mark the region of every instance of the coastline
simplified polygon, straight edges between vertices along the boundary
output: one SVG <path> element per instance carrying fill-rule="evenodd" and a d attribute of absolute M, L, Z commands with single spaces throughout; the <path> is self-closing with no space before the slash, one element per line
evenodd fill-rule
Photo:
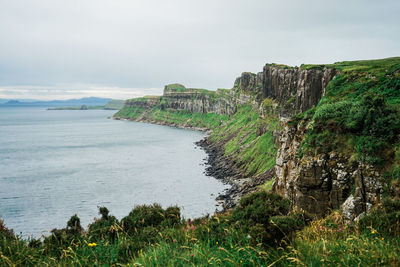
<path fill-rule="evenodd" d="M 268 177 L 271 177 L 274 171 L 273 169 L 264 174 L 253 177 L 246 177 L 241 169 L 237 167 L 234 161 L 231 157 L 224 155 L 224 142 L 212 142 L 209 137 L 212 131 L 208 128 L 196 127 L 168 123 L 166 122 L 150 120 L 141 118 L 137 119 L 129 119 L 118 117 L 110 117 L 110 119 L 117 120 L 123 120 L 137 122 L 147 123 L 166 126 L 183 129 L 206 132 L 207 136 L 194 143 L 205 151 L 207 155 L 205 167 L 205 174 L 223 182 L 225 184 L 230 185 L 230 188 L 219 194 L 216 198 L 217 203 L 215 212 L 224 212 L 235 207 L 243 196 L 259 190 L 259 187 L 264 184 Z M 220 210 L 216 209 L 221 206 Z"/>

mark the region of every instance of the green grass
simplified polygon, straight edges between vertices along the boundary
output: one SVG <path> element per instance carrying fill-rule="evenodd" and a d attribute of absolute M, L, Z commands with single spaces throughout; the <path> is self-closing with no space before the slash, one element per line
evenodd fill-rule
<path fill-rule="evenodd" d="M 398 135 L 400 131 L 399 113 L 400 107 L 400 57 L 377 60 L 370 60 L 334 63 L 326 66 L 340 70 L 339 75 L 329 83 L 326 89 L 326 94 L 314 109 L 294 117 L 290 123 L 295 126 L 302 121 L 303 127 L 307 128 L 300 150 L 299 156 L 301 157 L 306 154 L 311 155 L 339 150 L 352 158 L 365 161 L 375 165 L 381 165 L 387 168 L 394 168 L 399 164 L 397 159 L 393 160 L 392 153 L 399 142 Z M 308 68 L 312 65 L 303 67 Z"/>
<path fill-rule="evenodd" d="M 129 215 L 120 220 L 116 219 L 103 209 L 101 218 L 94 221 L 86 231 L 79 230 L 79 224 L 69 222 L 66 228 L 52 231 L 52 235 L 43 240 L 25 240 L 17 237 L 0 222 L 0 266 L 7 266 L 149 266 L 326 266 L 398 266 L 400 262 L 400 253 L 399 220 L 391 214 L 398 214 L 398 201 L 377 209 L 377 214 L 368 215 L 362 224 L 346 224 L 339 212 L 335 211 L 323 219 L 310 221 L 304 213 L 289 212 L 289 201 L 277 195 L 259 192 L 242 199 L 241 206 L 226 214 L 192 220 L 181 219 L 177 207 L 164 209 L 156 205 L 135 207 Z M 388 215 L 383 217 L 386 224 L 381 226 L 380 214 Z M 393 226 L 391 231 L 386 230 L 386 225 Z"/>
<path fill-rule="evenodd" d="M 165 92 L 183 92 L 187 89 L 186 88 L 184 85 L 177 83 L 173 84 L 170 84 L 165 87 Z"/>
<path fill-rule="evenodd" d="M 115 114 L 114 113 L 114 117 L 117 117 L 129 119 L 136 119 L 138 118 L 146 112 L 147 111 L 143 108 L 137 107 L 124 107 L 120 110 Z"/>
<path fill-rule="evenodd" d="M 277 151 L 277 144 L 274 143 L 273 132 L 279 128 L 279 120 L 276 115 L 272 115 L 266 118 L 260 118 L 257 111 L 250 106 L 244 106 L 239 108 L 237 112 L 223 125 L 217 129 L 214 130 L 210 137 L 211 140 L 215 142 L 221 141 L 225 142 L 225 154 L 232 157 L 238 166 L 244 170 L 245 175 L 249 176 L 262 174 L 275 166 L 275 159 Z M 268 130 L 264 133 L 260 135 L 257 135 L 257 130 L 261 125 L 266 126 Z"/>

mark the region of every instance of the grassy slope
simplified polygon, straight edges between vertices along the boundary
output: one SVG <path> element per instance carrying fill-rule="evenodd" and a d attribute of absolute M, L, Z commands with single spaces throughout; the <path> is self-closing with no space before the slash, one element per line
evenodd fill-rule
<path fill-rule="evenodd" d="M 279 128 L 279 121 L 277 117 L 272 114 L 266 118 L 260 118 L 257 111 L 256 111 L 250 106 L 243 106 L 238 109 L 237 113 L 230 118 L 227 122 L 220 127 L 214 129 L 210 138 L 213 142 L 224 141 L 225 155 L 230 156 L 233 158 L 238 166 L 243 169 L 244 173 L 249 176 L 262 174 L 272 168 L 275 164 L 275 158 L 277 150 L 277 146 L 274 142 L 273 137 L 273 131 Z M 268 130 L 264 133 L 260 135 L 257 135 L 257 129 L 262 124 L 268 124 Z"/>
<path fill-rule="evenodd" d="M 225 121 L 227 121 L 229 117 L 226 115 L 220 115 L 213 113 L 202 114 L 200 113 L 191 113 L 187 111 L 183 110 L 161 110 L 160 108 L 146 109 L 137 107 L 133 107 L 127 108 L 125 107 L 115 114 L 115 116 L 134 120 L 139 118 L 143 116 L 148 120 L 156 122 L 161 122 L 170 124 L 175 125 L 213 129 L 221 125 Z"/>

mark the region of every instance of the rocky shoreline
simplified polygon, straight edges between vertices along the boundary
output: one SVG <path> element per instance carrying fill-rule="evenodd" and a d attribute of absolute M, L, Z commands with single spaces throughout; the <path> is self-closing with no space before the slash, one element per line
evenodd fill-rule
<path fill-rule="evenodd" d="M 222 202 L 222 212 L 235 207 L 243 196 L 259 190 L 260 186 L 264 184 L 267 179 L 273 176 L 274 170 L 272 169 L 264 174 L 252 177 L 246 177 L 241 169 L 237 167 L 235 163 L 231 158 L 224 155 L 224 142 L 211 142 L 207 136 L 195 144 L 204 149 L 208 156 L 206 166 L 206 175 L 211 176 L 231 186 L 229 189 L 219 195 L 216 199 Z"/>
<path fill-rule="evenodd" d="M 173 124 L 160 121 L 155 121 L 143 118 L 139 119 L 128 119 L 117 117 L 111 117 L 115 120 L 123 120 L 147 123 L 167 126 L 184 129 L 200 131 L 204 132 L 208 135 L 200 141 L 194 143 L 207 153 L 205 174 L 223 182 L 225 184 L 230 185 L 230 188 L 219 194 L 216 199 L 218 203 L 217 206 L 221 208 L 218 212 L 223 212 L 236 206 L 239 202 L 242 196 L 246 195 L 258 190 L 260 186 L 264 184 L 267 179 L 273 176 L 274 170 L 272 169 L 268 172 L 258 176 L 252 177 L 246 177 L 241 169 L 237 167 L 233 159 L 224 155 L 224 147 L 225 141 L 215 142 L 210 141 L 209 136 L 211 132 L 208 128 L 194 127 L 190 126 Z"/>

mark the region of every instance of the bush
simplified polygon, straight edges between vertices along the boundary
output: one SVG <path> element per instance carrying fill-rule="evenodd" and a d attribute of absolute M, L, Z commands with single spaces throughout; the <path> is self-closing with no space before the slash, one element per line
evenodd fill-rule
<path fill-rule="evenodd" d="M 318 108 L 314 114 L 313 119 L 315 123 L 315 127 L 321 128 L 332 122 L 337 126 L 341 126 L 344 125 L 350 111 L 352 107 L 352 103 L 348 101 L 339 101 L 341 102 L 329 103 L 325 104 Z"/>
<path fill-rule="evenodd" d="M 13 232 L 14 231 L 9 230 L 4 224 L 3 220 L 0 219 L 0 238 L 5 238 L 9 240 L 14 239 L 16 238 Z"/>
<path fill-rule="evenodd" d="M 165 227 L 167 226 L 172 227 L 179 224 L 181 219 L 180 216 L 180 209 L 177 207 L 170 207 L 165 210 L 158 204 L 151 205 L 144 205 L 135 207 L 129 214 L 128 216 L 124 217 L 121 221 L 122 226 L 125 231 L 129 233 L 133 234 L 137 232 L 142 228 L 150 226 L 157 227 Z"/>
<path fill-rule="evenodd" d="M 79 217 L 76 214 L 71 217 L 67 223 L 67 227 L 60 229 L 53 229 L 50 236 L 46 237 L 44 240 L 44 244 L 45 252 L 56 256 L 60 256 L 63 250 L 69 247 L 72 242 L 81 238 L 83 230 L 81 226 Z"/>
<path fill-rule="evenodd" d="M 235 209 L 232 214 L 233 220 L 248 224 L 260 224 L 267 225 L 271 216 L 285 215 L 289 212 L 290 202 L 288 199 L 285 199 L 281 196 L 276 194 L 270 193 L 264 191 L 260 191 L 247 196 L 242 198 L 240 202 L 240 208 Z"/>
<path fill-rule="evenodd" d="M 109 214 L 109 210 L 105 207 L 99 207 L 99 213 L 103 216 L 88 226 L 88 234 L 92 242 L 95 241 L 99 241 L 103 239 L 109 239 L 113 242 L 117 236 L 118 231 L 122 230 L 121 229 L 121 228 L 118 221 L 114 216 L 110 216 Z"/>
<path fill-rule="evenodd" d="M 382 203 L 375 207 L 369 214 L 362 218 L 359 222 L 359 227 L 360 231 L 366 232 L 371 232 L 376 231 L 379 233 L 389 235 L 400 235 L 400 199 L 385 199 Z"/>
<path fill-rule="evenodd" d="M 293 236 L 294 232 L 304 227 L 308 223 L 308 218 L 303 214 L 297 213 L 289 214 L 290 208 L 290 201 L 277 194 L 270 193 L 263 191 L 261 191 L 242 198 L 240 202 L 240 207 L 233 210 L 232 216 L 232 220 L 250 234 L 253 243 L 257 244 L 260 243 L 267 246 L 283 245 L 282 243 L 290 240 Z"/>
<path fill-rule="evenodd" d="M 67 229 L 67 234 L 74 235 L 78 235 L 82 233 L 83 229 L 80 223 L 80 219 L 76 214 L 74 215 L 73 215 L 67 223 L 67 226 L 66 231 Z"/>

